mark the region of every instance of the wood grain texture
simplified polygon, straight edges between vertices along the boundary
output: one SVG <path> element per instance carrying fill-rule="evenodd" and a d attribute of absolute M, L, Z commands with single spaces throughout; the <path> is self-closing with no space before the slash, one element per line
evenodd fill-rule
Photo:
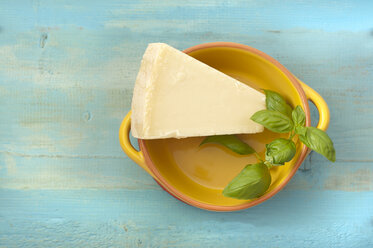
<path fill-rule="evenodd" d="M 20 1 L 0 3 L 0 247 L 264 247 L 373 247 L 373 14 L 373 1 L 223 1 L 114 1 Z M 337 152 L 337 161 L 334 165 L 313 152 L 287 187 L 272 199 L 251 209 L 234 213 L 212 213 L 193 208 L 177 201 L 161 190 L 157 184 L 121 151 L 117 136 L 120 122 L 130 108 L 133 87 L 143 52 L 149 42 L 165 42 L 181 50 L 202 42 L 229 41 L 247 44 L 270 54 L 324 97 L 331 109 L 331 124 L 328 132 L 334 141 Z M 313 106 L 311 110 L 314 125 L 319 115 Z"/>

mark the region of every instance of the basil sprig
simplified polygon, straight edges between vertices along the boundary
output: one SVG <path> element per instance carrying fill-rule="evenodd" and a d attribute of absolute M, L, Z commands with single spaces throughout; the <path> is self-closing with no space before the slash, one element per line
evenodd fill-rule
<path fill-rule="evenodd" d="M 223 135 L 206 137 L 201 144 L 214 143 L 224 146 L 229 149 L 238 154 L 245 155 L 254 153 L 258 159 L 258 163 L 246 165 L 244 169 L 227 185 L 223 191 L 223 196 L 239 199 L 253 199 L 261 196 L 269 189 L 271 182 L 271 176 L 269 171 L 272 166 L 280 166 L 292 160 L 296 153 L 296 146 L 292 139 L 297 134 L 300 141 L 306 146 L 324 156 L 330 161 L 335 162 L 336 158 L 336 154 L 333 143 L 327 133 L 314 127 L 305 127 L 306 116 L 303 110 L 298 104 L 293 110 L 283 97 L 279 93 L 268 90 L 264 90 L 266 97 L 266 110 L 257 111 L 251 118 L 251 119 L 273 132 L 282 133 L 290 133 L 289 139 L 282 138 L 276 139 L 266 145 L 265 160 L 261 159 L 259 155 L 254 149 L 234 135 Z"/>

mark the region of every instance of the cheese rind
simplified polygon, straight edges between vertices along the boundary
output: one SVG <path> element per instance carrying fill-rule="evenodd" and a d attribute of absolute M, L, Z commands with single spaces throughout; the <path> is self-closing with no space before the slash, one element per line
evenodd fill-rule
<path fill-rule="evenodd" d="M 132 113 L 131 130 L 134 137 L 142 139 L 177 138 L 228 134 L 255 133 L 263 131 L 263 126 L 254 122 L 250 118 L 254 113 L 265 108 L 265 96 L 260 92 L 219 71 L 164 43 L 150 43 L 146 49 L 136 81 L 132 102 Z"/>

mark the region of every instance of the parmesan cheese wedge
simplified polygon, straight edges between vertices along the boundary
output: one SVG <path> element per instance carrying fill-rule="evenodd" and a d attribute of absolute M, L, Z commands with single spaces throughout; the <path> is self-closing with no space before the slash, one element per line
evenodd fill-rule
<path fill-rule="evenodd" d="M 181 138 L 188 137 L 233 134 L 244 134 L 262 132 L 264 128 L 260 124 L 253 122 L 250 118 L 255 112 L 265 109 L 265 95 L 260 92 L 168 45 L 163 43 L 150 43 L 147 48 L 143 57 L 136 81 L 132 102 L 131 130 L 134 137 L 142 139 Z"/>

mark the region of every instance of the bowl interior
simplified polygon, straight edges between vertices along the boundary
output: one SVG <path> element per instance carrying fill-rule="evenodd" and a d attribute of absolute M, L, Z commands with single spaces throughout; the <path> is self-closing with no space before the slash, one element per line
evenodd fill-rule
<path fill-rule="evenodd" d="M 199 147 L 203 137 L 194 138 L 147 140 L 144 143 L 151 159 L 159 173 L 177 190 L 181 193 L 199 202 L 221 206 L 233 206 L 242 204 L 253 200 L 244 201 L 229 198 L 222 196 L 222 190 L 247 164 L 257 162 L 254 155 L 237 155 L 227 149 L 213 144 Z M 271 63 L 255 53 L 237 48 L 223 47 L 213 47 L 199 50 L 189 53 L 189 55 L 227 74 L 256 89 L 270 89 L 281 93 L 292 106 L 300 105 L 304 107 L 301 99 L 295 87 L 282 71 Z M 276 138 L 284 135 L 276 134 L 267 130 L 262 133 L 256 134 L 243 134 L 239 135 L 242 139 L 253 147 L 264 157 L 265 144 Z M 297 141 L 297 153 L 293 160 L 280 167 L 271 168 L 272 183 L 267 193 L 276 188 L 290 173 L 301 152 L 301 145 Z"/>

